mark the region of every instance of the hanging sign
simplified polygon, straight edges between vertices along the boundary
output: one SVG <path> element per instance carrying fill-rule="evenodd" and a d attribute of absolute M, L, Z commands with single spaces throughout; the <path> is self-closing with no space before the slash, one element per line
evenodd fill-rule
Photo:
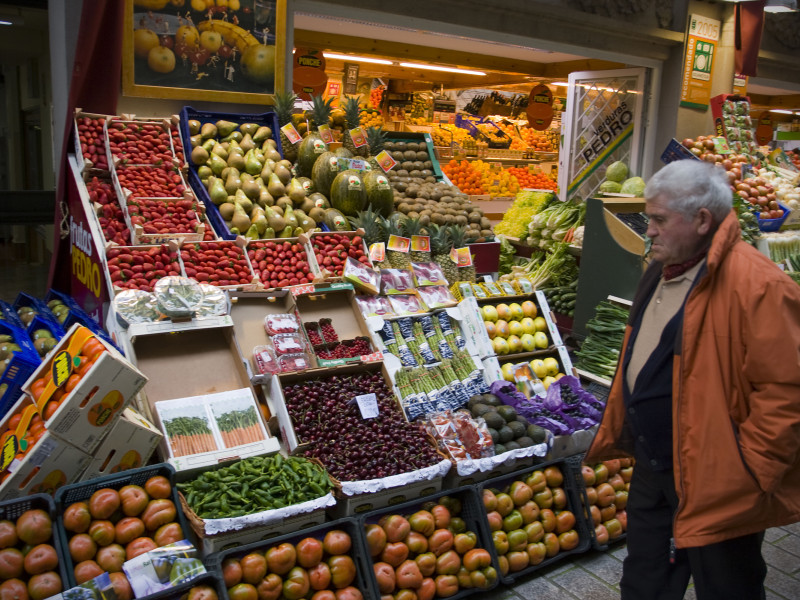
<path fill-rule="evenodd" d="M 325 91 L 328 79 L 325 70 L 325 59 L 321 50 L 297 48 L 294 55 L 292 72 L 293 82 L 293 90 L 301 99 L 310 100 L 312 95 L 320 95 Z"/>
<path fill-rule="evenodd" d="M 748 76 L 743 74 L 735 73 L 733 79 L 732 94 L 738 94 L 744 96 L 748 92 L 746 92 L 748 80 Z"/>
<path fill-rule="evenodd" d="M 757 124 L 755 132 L 755 136 L 756 142 L 760 145 L 766 145 L 773 139 L 773 123 L 769 111 L 762 111 L 757 118 Z"/>
<path fill-rule="evenodd" d="M 343 93 L 346 95 L 352 95 L 357 92 L 357 88 L 359 73 L 359 65 L 355 63 L 344 63 L 343 88 Z"/>
<path fill-rule="evenodd" d="M 552 92 L 549 87 L 543 84 L 539 84 L 532 89 L 530 93 L 526 110 L 529 127 L 536 130 L 542 131 L 548 129 L 554 117 L 553 103 L 554 101 Z"/>
<path fill-rule="evenodd" d="M 712 75 L 713 62 L 720 31 L 720 21 L 697 15 L 690 15 L 685 54 L 680 106 L 704 110 L 708 108 L 711 95 Z"/>

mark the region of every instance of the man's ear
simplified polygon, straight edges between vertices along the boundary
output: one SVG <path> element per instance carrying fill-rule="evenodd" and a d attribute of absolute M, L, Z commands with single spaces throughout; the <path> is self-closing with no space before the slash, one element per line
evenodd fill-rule
<path fill-rule="evenodd" d="M 697 233 L 704 236 L 712 231 L 714 224 L 714 220 L 710 211 L 706 208 L 700 208 L 695 217 L 697 225 Z"/>

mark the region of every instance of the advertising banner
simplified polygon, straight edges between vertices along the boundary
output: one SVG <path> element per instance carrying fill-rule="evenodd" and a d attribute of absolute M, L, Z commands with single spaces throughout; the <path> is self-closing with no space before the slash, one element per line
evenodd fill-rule
<path fill-rule="evenodd" d="M 720 32 L 720 21 L 697 15 L 690 15 L 685 54 L 680 106 L 704 110 L 708 108 L 711 95 L 712 73 L 714 59 Z"/>

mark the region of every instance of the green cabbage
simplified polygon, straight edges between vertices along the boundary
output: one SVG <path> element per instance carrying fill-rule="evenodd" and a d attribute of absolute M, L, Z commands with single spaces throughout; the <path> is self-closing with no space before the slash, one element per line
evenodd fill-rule
<path fill-rule="evenodd" d="M 601 193 L 619 193 L 621 188 L 621 183 L 614 181 L 608 180 L 603 182 L 600 186 L 599 191 Z"/>
<path fill-rule="evenodd" d="M 616 161 L 606 168 L 606 178 L 607 180 L 621 183 L 628 177 L 628 167 L 623 161 Z"/>
<path fill-rule="evenodd" d="M 643 197 L 645 188 L 645 181 L 640 177 L 633 177 L 624 181 L 621 187 L 620 193 L 631 194 L 637 197 Z"/>

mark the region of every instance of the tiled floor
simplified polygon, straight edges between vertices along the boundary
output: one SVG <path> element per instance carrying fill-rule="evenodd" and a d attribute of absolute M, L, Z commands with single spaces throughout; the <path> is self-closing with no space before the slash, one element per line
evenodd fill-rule
<path fill-rule="evenodd" d="M 570 557 L 543 570 L 519 579 L 509 586 L 500 585 L 491 592 L 483 596 L 484 600 L 609 600 L 619 599 L 619 581 L 622 571 L 622 561 L 626 555 L 626 547 L 621 543 L 605 552 L 591 551 L 587 553 Z M 762 553 L 768 565 L 768 574 L 766 580 L 767 600 L 800 600 L 800 522 L 786 527 L 770 529 L 766 532 Z M 685 596 L 685 600 L 696 600 L 691 585 Z"/>

